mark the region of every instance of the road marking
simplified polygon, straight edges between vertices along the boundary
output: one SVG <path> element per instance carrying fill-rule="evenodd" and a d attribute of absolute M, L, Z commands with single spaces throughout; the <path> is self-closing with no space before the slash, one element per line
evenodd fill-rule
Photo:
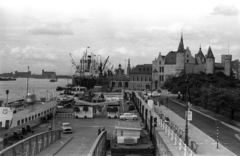
<path fill-rule="evenodd" d="M 240 134 L 235 134 L 235 137 L 240 140 Z"/>

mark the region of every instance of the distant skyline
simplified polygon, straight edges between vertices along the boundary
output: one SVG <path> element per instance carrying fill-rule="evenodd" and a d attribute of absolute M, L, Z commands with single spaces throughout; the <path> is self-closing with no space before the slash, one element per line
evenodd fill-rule
<path fill-rule="evenodd" d="M 133 0 L 129 1 L 125 0 L 118 1 L 104 0 L 99 1 L 95 0 L 82 1 L 52 0 L 24 0 L 18 1 L 16 0 L 0 1 L 0 73 L 12 72 L 17 71 L 22 72 L 27 71 L 27 65 L 33 73 L 40 74 L 43 68 L 46 71 L 55 71 L 59 75 L 68 75 L 74 73 L 69 52 L 77 63 L 89 45 L 88 54 L 93 53 L 96 55 L 100 55 L 105 59 L 109 56 L 110 61 L 116 69 L 120 62 L 124 69 L 126 60 L 130 58 L 132 67 L 138 64 L 151 64 L 154 59 L 158 56 L 159 52 L 164 55 L 171 51 L 177 51 L 182 31 L 183 32 L 184 46 L 189 48 L 194 56 L 198 52 L 200 45 L 205 56 L 209 46 L 211 46 L 216 62 L 221 62 L 221 55 L 230 53 L 233 57 L 233 60 L 240 59 L 240 2 L 236 0 L 211 0 L 207 1 L 177 0 L 161 1 Z"/>

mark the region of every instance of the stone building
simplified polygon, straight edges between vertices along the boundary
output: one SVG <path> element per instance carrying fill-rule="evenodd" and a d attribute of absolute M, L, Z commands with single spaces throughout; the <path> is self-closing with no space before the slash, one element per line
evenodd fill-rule
<path fill-rule="evenodd" d="M 146 64 L 142 65 L 138 65 L 132 69 L 129 75 L 130 77 L 129 88 L 131 89 L 144 90 L 148 89 L 151 90 L 152 84 L 152 64 Z"/>
<path fill-rule="evenodd" d="M 31 76 L 31 71 L 25 72 L 21 72 L 15 71 L 15 77 L 19 78 L 18 77 L 26 78 Z"/>
<path fill-rule="evenodd" d="M 162 56 L 160 52 L 158 56 L 152 63 L 153 90 L 154 89 L 156 89 L 162 86 L 166 79 L 167 79 L 173 76 L 177 76 L 183 73 L 196 73 L 203 72 L 207 73 L 212 74 L 216 72 L 223 72 L 225 75 L 230 76 L 232 68 L 231 62 L 232 56 L 233 55 L 222 55 L 222 59 L 221 63 L 215 63 L 215 58 L 212 50 L 210 46 L 209 47 L 206 55 L 204 56 L 203 51 L 202 53 L 202 49 L 200 46 L 198 53 L 193 57 L 189 48 L 187 47 L 185 50 L 184 46 L 183 37 L 181 36 L 180 42 L 177 51 L 170 51 L 166 56 Z"/>
<path fill-rule="evenodd" d="M 115 73 L 112 78 L 110 85 L 111 88 L 128 88 L 129 86 L 129 76 L 125 74 L 124 73 L 124 68 L 123 70 L 120 63 L 117 69 L 115 69 Z"/>
<path fill-rule="evenodd" d="M 42 77 L 45 78 L 49 78 L 56 77 L 56 73 L 51 71 L 46 71 L 42 70 Z"/>

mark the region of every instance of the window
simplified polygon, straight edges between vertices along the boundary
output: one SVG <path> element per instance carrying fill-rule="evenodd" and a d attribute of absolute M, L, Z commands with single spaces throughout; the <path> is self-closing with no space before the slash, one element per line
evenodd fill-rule
<path fill-rule="evenodd" d="M 189 60 L 187 58 L 187 63 L 189 63 Z"/>
<path fill-rule="evenodd" d="M 187 57 L 188 59 L 188 54 Z"/>
<path fill-rule="evenodd" d="M 25 122 L 27 122 L 27 118 L 25 118 Z"/>
<path fill-rule="evenodd" d="M 145 81 L 147 81 L 147 75 L 145 78 Z"/>
<path fill-rule="evenodd" d="M 162 67 L 162 71 L 164 74 L 164 67 Z"/>
<path fill-rule="evenodd" d="M 160 74 L 159 76 L 159 80 L 161 83 L 161 78 L 162 78 Z"/>
<path fill-rule="evenodd" d="M 32 116 L 32 121 L 34 118 L 34 116 Z"/>
<path fill-rule="evenodd" d="M 162 75 L 162 81 L 164 81 L 164 75 Z"/>
<path fill-rule="evenodd" d="M 141 82 L 142 80 L 142 75 L 141 77 Z"/>
<path fill-rule="evenodd" d="M 31 121 L 31 117 L 29 117 L 29 121 Z"/>
<path fill-rule="evenodd" d="M 141 68 L 139 68 L 139 71 L 141 71 Z"/>
<path fill-rule="evenodd" d="M 134 81 L 134 76 L 132 76 L 132 80 Z"/>
<path fill-rule="evenodd" d="M 123 136 L 123 130 L 121 130 L 121 136 Z"/>
<path fill-rule="evenodd" d="M 22 121 L 22 125 L 24 123 L 24 119 L 22 119 L 21 123 Z"/>
<path fill-rule="evenodd" d="M 35 118 L 37 118 L 37 114 L 36 113 Z"/>
<path fill-rule="evenodd" d="M 159 64 L 161 64 L 161 61 L 159 61 Z"/>
<path fill-rule="evenodd" d="M 138 75 L 137 77 L 137 82 L 138 80 Z"/>
<path fill-rule="evenodd" d="M 18 120 L 17 123 L 17 125 L 20 125 L 20 120 Z"/>
<path fill-rule="evenodd" d="M 162 71 L 160 66 L 159 69 L 160 74 Z"/>
<path fill-rule="evenodd" d="M 143 68 L 143 71 L 145 71 L 145 68 Z"/>
<path fill-rule="evenodd" d="M 38 117 L 40 117 L 40 113 L 39 112 Z"/>

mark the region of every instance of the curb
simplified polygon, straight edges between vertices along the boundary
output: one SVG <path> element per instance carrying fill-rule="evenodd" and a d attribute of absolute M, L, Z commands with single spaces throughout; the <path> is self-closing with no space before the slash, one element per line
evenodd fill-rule
<path fill-rule="evenodd" d="M 221 120 L 221 123 L 230 128 L 236 131 L 240 132 L 240 129 L 235 127 L 236 126 L 233 126 Z M 201 112 L 193 108 L 190 109 L 192 110 L 207 117 L 213 120 L 220 120 L 218 119 L 217 119 L 208 115 Z M 171 98 L 170 99 L 170 100 L 183 106 L 185 106 L 185 105 L 179 102 L 174 100 Z"/>

